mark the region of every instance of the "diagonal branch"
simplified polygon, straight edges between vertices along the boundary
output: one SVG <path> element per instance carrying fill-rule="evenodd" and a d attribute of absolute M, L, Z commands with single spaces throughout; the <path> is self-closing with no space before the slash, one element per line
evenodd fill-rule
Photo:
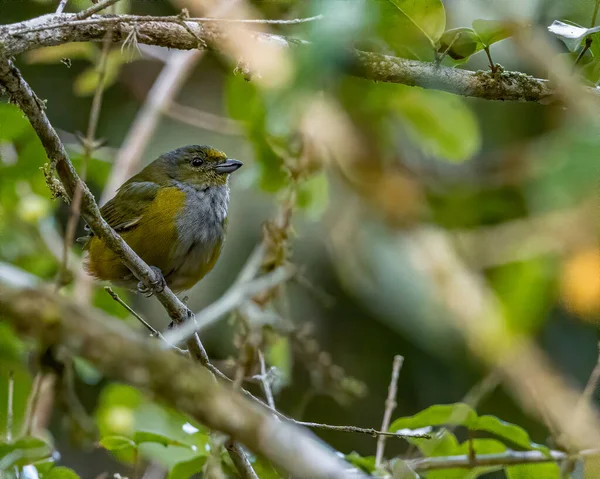
<path fill-rule="evenodd" d="M 186 20 L 193 35 L 178 22 L 178 17 L 166 17 L 159 21 L 139 16 L 127 16 L 109 17 L 102 15 L 95 15 L 86 20 L 77 20 L 74 15 L 62 14 L 45 16 L 0 28 L 0 44 L 4 45 L 7 56 L 16 55 L 40 47 L 58 45 L 71 42 L 100 41 L 109 27 L 113 28 L 113 42 L 124 42 L 135 28 L 138 43 L 192 51 L 199 47 L 198 39 L 210 49 L 221 52 L 231 34 L 218 27 L 219 20 Z M 459 95 L 494 100 L 549 102 L 555 93 L 547 80 L 535 78 L 518 72 L 475 72 L 428 63 L 362 51 L 352 50 L 347 72 L 352 75 L 379 82 L 396 83 L 445 91 Z M 282 48 L 302 48 L 307 42 L 288 39 L 282 36 L 254 31 L 251 35 L 257 44 L 276 46 Z"/>

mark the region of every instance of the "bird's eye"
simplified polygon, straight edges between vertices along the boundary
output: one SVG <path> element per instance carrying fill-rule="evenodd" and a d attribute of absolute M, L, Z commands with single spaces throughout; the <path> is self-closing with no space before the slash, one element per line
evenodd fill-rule
<path fill-rule="evenodd" d="M 201 158 L 197 157 L 191 160 L 191 165 L 195 167 L 198 167 L 202 165 L 203 164 L 203 160 Z"/>

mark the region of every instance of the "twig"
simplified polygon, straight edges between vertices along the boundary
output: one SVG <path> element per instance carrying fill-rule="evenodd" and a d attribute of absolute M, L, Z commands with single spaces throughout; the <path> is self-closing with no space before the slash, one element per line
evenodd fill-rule
<path fill-rule="evenodd" d="M 131 314 L 142 324 L 147 328 L 151 335 L 151 336 L 158 337 L 164 340 L 162 334 L 151 325 L 128 305 L 113 291 L 111 287 L 106 286 L 104 289 L 112 298 L 114 300 L 121 305 Z"/>
<path fill-rule="evenodd" d="M 260 367 L 260 373 L 257 377 L 259 380 L 265 396 L 267 403 L 271 409 L 276 409 L 273 395 L 270 383 L 266 369 L 265 361 L 263 356 L 262 351 L 258 350 L 258 354 Z"/>
<path fill-rule="evenodd" d="M 6 427 L 6 442 L 8 443 L 12 442 L 13 421 L 14 417 L 14 410 L 13 406 L 14 396 L 14 371 L 10 369 L 8 380 L 8 393 L 7 404 Z"/>
<path fill-rule="evenodd" d="M 96 4 L 74 15 L 75 18 L 79 20 L 83 20 L 108 7 L 118 2 L 120 0 L 101 0 Z"/>
<path fill-rule="evenodd" d="M 600 450 L 595 449 L 591 450 L 585 450 L 573 455 L 569 455 L 561 451 L 557 451 L 553 450 L 548 453 L 539 451 L 514 451 L 510 450 L 503 453 L 493 454 L 478 454 L 473 461 L 468 455 L 429 457 L 405 460 L 406 464 L 413 470 L 417 472 L 421 472 L 442 469 L 471 469 L 482 466 L 504 465 L 533 464 L 552 462 L 558 463 L 570 459 L 575 459 L 596 456 L 600 455 Z"/>
<path fill-rule="evenodd" d="M 195 33 L 189 30 L 189 26 L 182 24 L 182 20 L 180 16 L 123 15 L 111 17 L 88 18 L 98 11 L 111 5 L 120 0 L 105 0 L 92 7 L 73 16 L 74 20 L 69 20 L 68 23 L 63 23 L 61 27 L 74 26 L 108 24 L 115 24 L 120 23 L 131 24 L 146 22 L 177 23 L 189 32 L 194 37 L 198 37 Z M 185 22 L 196 23 L 223 23 L 246 24 L 261 24 L 290 25 L 310 22 L 322 19 L 321 15 L 311 17 L 288 20 L 248 19 L 217 18 L 209 17 L 185 18 Z M 35 27 L 15 31 L 16 34 L 23 34 L 43 31 L 55 28 L 55 25 L 43 25 Z M 100 8 L 101 3 L 105 4 Z"/>
<path fill-rule="evenodd" d="M 60 2 L 57 8 L 55 13 L 57 14 L 61 14 L 64 10 L 68 1 L 69 0 L 60 0 Z"/>
<path fill-rule="evenodd" d="M 229 440 L 225 446 L 233 463 L 242 479 L 259 479 L 242 447 L 239 443 Z"/>
<path fill-rule="evenodd" d="M 364 428 L 353 426 L 348 426 L 332 425 L 312 422 L 298 421 L 292 419 L 291 421 L 296 424 L 315 429 L 321 429 L 341 432 L 365 434 L 375 437 L 382 436 L 400 438 L 398 439 L 415 438 L 430 439 L 431 435 L 427 434 L 409 433 L 410 434 L 402 433 L 398 433 L 386 431 L 381 431 L 371 428 Z"/>
<path fill-rule="evenodd" d="M 39 398 L 43 374 L 37 373 L 34 378 L 27 402 L 25 414 L 21 436 L 29 436 L 32 432 L 34 420 L 33 416 L 35 415 L 37 407 L 37 403 Z"/>
<path fill-rule="evenodd" d="M 385 409 L 381 429 L 383 431 L 388 431 L 391 419 L 391 416 L 396 406 L 397 384 L 401 368 L 403 364 L 404 358 L 397 354 L 394 358 L 391 378 L 388 390 L 388 395 L 385 404 Z M 376 455 L 376 468 L 379 468 L 384 455 L 386 436 L 384 435 L 379 435 L 377 442 Z"/>
<path fill-rule="evenodd" d="M 183 123 L 202 129 L 228 135 L 237 135 L 241 134 L 241 128 L 238 122 L 234 120 L 190 107 L 172 101 L 169 106 L 162 111 L 166 116 Z"/>
<path fill-rule="evenodd" d="M 164 334 L 165 339 L 169 345 L 182 342 L 201 329 L 213 323 L 254 296 L 269 290 L 291 278 L 296 270 L 290 266 L 285 267 L 281 267 L 261 277 L 249 282 L 235 283 L 217 300 L 199 312 L 195 321 L 190 321 Z"/>
<path fill-rule="evenodd" d="M 600 0 L 596 0 L 593 13 L 591 22 L 590 26 L 592 29 L 595 25 L 598 12 L 600 5 Z"/>

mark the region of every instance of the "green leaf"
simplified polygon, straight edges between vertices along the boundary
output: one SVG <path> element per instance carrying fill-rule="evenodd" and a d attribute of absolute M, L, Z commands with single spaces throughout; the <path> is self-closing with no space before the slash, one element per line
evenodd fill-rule
<path fill-rule="evenodd" d="M 439 41 L 438 53 L 445 53 L 454 60 L 467 60 L 470 56 L 479 51 L 484 47 L 480 39 L 473 29 L 464 27 L 448 30 L 443 34 Z"/>
<path fill-rule="evenodd" d="M 443 469 L 432 471 L 427 475 L 427 479 L 474 479 L 480 477 L 484 474 L 502 469 L 501 465 L 496 466 L 484 466 L 476 467 L 468 471 L 457 469 Z M 478 439 L 471 440 L 472 447 L 476 455 L 481 454 L 504 453 L 507 449 L 505 445 L 498 441 L 493 439 Z M 470 452 L 469 441 L 465 441 L 450 452 L 443 454 L 448 456 L 457 455 L 466 455 Z"/>
<path fill-rule="evenodd" d="M 187 461 L 180 462 L 170 469 L 168 476 L 168 479 L 189 479 L 193 475 L 197 473 L 201 472 L 207 460 L 207 456 L 199 456 Z"/>
<path fill-rule="evenodd" d="M 436 456 L 444 456 L 451 455 L 458 449 L 459 445 L 458 441 L 454 434 L 446 429 L 444 428 L 434 433 L 432 439 L 410 438 L 407 439 L 410 443 L 416 446 L 423 455 L 427 457 Z"/>
<path fill-rule="evenodd" d="M 437 42 L 444 32 L 446 19 L 443 5 L 441 0 L 373 0 L 373 5 L 378 12 L 377 31 L 378 37 L 372 41 L 375 49 L 382 40 L 391 49 L 391 53 L 407 58 L 425 61 L 432 61 L 435 57 L 435 53 Z"/>
<path fill-rule="evenodd" d="M 185 443 L 168 437 L 164 435 L 148 431 L 136 431 L 133 436 L 133 441 L 138 444 L 149 442 L 156 443 L 160 444 L 164 446 L 177 446 L 189 448 L 191 446 Z"/>
<path fill-rule="evenodd" d="M 44 441 L 35 437 L 25 437 L 11 443 L 0 443 L 0 461 L 4 458 L 8 458 L 12 457 L 13 459 L 2 465 L 5 469 L 11 466 L 22 466 L 51 457 L 52 453 L 52 448 Z"/>
<path fill-rule="evenodd" d="M 391 99 L 397 112 L 401 114 L 403 122 L 413 140 L 420 146 L 424 153 L 453 162 L 459 162 L 469 159 L 481 148 L 481 137 L 477 118 L 461 97 L 444 92 L 427 90 L 413 87 L 406 87 L 402 95 L 396 95 Z"/>
<path fill-rule="evenodd" d="M 502 439 L 510 444 L 515 445 L 524 449 L 548 450 L 545 447 L 532 442 L 527 432 L 519 426 L 504 421 L 492 415 L 485 415 L 478 418 L 476 426 L 470 428 L 473 430 L 485 431 L 494 435 Z"/>
<path fill-rule="evenodd" d="M 352 453 L 346 455 L 345 459 L 353 465 L 365 472 L 370 473 L 370 474 L 376 471 L 375 462 L 375 456 L 361 456 L 356 452 L 353 451 Z"/>
<path fill-rule="evenodd" d="M 396 419 L 389 428 L 389 432 L 396 432 L 403 429 L 408 429 L 412 430 L 430 426 L 439 426 L 448 425 L 463 426 L 469 428 L 477 424 L 478 417 L 476 412 L 469 405 L 462 403 L 455 403 L 444 405 L 434 405 L 420 412 L 413 416 Z"/>
<path fill-rule="evenodd" d="M 291 378 L 293 363 L 293 356 L 289 339 L 284 336 L 277 336 L 270 342 L 266 357 L 268 363 L 275 367 L 278 371 L 284 384 L 287 384 Z"/>
<path fill-rule="evenodd" d="M 488 47 L 493 44 L 512 36 L 513 30 L 512 25 L 506 22 L 500 21 L 477 19 L 472 22 L 473 29 L 480 39 L 484 47 Z"/>
<path fill-rule="evenodd" d="M 118 451 L 124 449 L 131 448 L 135 448 L 136 444 L 133 440 L 124 436 L 105 436 L 100 440 L 99 444 L 107 450 L 112 451 Z"/>
<path fill-rule="evenodd" d="M 71 469 L 67 467 L 59 466 L 61 467 L 55 467 L 51 469 L 48 473 L 44 474 L 44 479 L 79 479 L 79 476 Z"/>
<path fill-rule="evenodd" d="M 555 463 L 543 463 L 539 464 L 528 464 L 506 467 L 505 471 L 508 479 L 529 479 L 533 478 L 546 479 L 560 479 L 561 477 L 560 467 Z"/>
<path fill-rule="evenodd" d="M 320 172 L 309 179 L 301 183 L 297 192 L 297 203 L 300 208 L 304 210 L 311 219 L 319 219 L 326 209 L 329 201 L 329 184 L 327 176 L 324 172 Z"/>
<path fill-rule="evenodd" d="M 390 2 L 398 8 L 430 41 L 433 47 L 444 32 L 446 21 L 445 9 L 441 0 L 390 0 Z"/>
<path fill-rule="evenodd" d="M 567 23 L 556 20 L 548 28 L 548 30 L 560 39 L 567 47 L 570 51 L 574 51 L 578 49 L 584 39 L 588 36 L 595 33 L 600 32 L 600 26 L 592 28 L 585 28 L 579 25 L 572 23 Z"/>

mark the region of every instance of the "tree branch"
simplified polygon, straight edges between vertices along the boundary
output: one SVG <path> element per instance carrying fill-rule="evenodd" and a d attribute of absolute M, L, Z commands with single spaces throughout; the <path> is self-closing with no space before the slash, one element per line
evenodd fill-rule
<path fill-rule="evenodd" d="M 228 33 L 217 26 L 221 20 L 186 19 L 190 32 L 180 24 L 180 17 L 165 17 L 160 20 L 149 20 L 150 17 L 119 15 L 113 16 L 95 15 L 85 20 L 77 20 L 73 14 L 45 15 L 45 16 L 0 28 L 0 44 L 3 44 L 7 56 L 19 54 L 40 47 L 58 45 L 71 42 L 100 41 L 109 27 L 113 28 L 112 38 L 114 42 L 123 42 L 134 29 L 139 43 L 193 51 L 199 47 L 198 38 L 212 50 L 218 51 L 227 43 Z M 358 77 L 379 82 L 397 83 L 445 91 L 459 95 L 492 100 L 547 102 L 555 95 L 547 80 L 535 78 L 518 72 L 475 72 L 368 52 L 353 50 L 351 54 L 352 60 L 348 68 L 348 73 Z M 274 45 L 284 48 L 290 47 L 301 48 L 306 42 L 288 39 L 282 36 L 258 32 L 253 32 L 252 37 L 257 43 Z"/>
<path fill-rule="evenodd" d="M 561 462 L 567 460 L 600 455 L 600 450 L 585 450 L 577 454 L 571 456 L 561 451 L 550 451 L 549 454 L 539 451 L 508 451 L 503 453 L 493 454 L 477 454 L 474 459 L 468 455 L 448 456 L 430 457 L 408 460 L 404 461 L 413 471 L 420 472 L 442 469 L 471 469 L 482 466 L 505 465 L 534 464 L 552 462 Z"/>
<path fill-rule="evenodd" d="M 206 369 L 172 351 L 161 350 L 155 341 L 143 339 L 117 320 L 99 311 L 87 309 L 44 289 L 11 289 L 3 284 L 0 290 L 0 319 L 12 325 L 18 335 L 34 338 L 46 347 L 59 345 L 90 362 L 108 377 L 131 385 L 213 429 L 223 432 L 274 463 L 295 477 L 325 478 L 364 477 L 361 473 L 339 459 L 336 454 L 306 431 L 285 421 L 280 421 L 269 411 L 243 398 L 241 394 L 217 381 Z"/>

